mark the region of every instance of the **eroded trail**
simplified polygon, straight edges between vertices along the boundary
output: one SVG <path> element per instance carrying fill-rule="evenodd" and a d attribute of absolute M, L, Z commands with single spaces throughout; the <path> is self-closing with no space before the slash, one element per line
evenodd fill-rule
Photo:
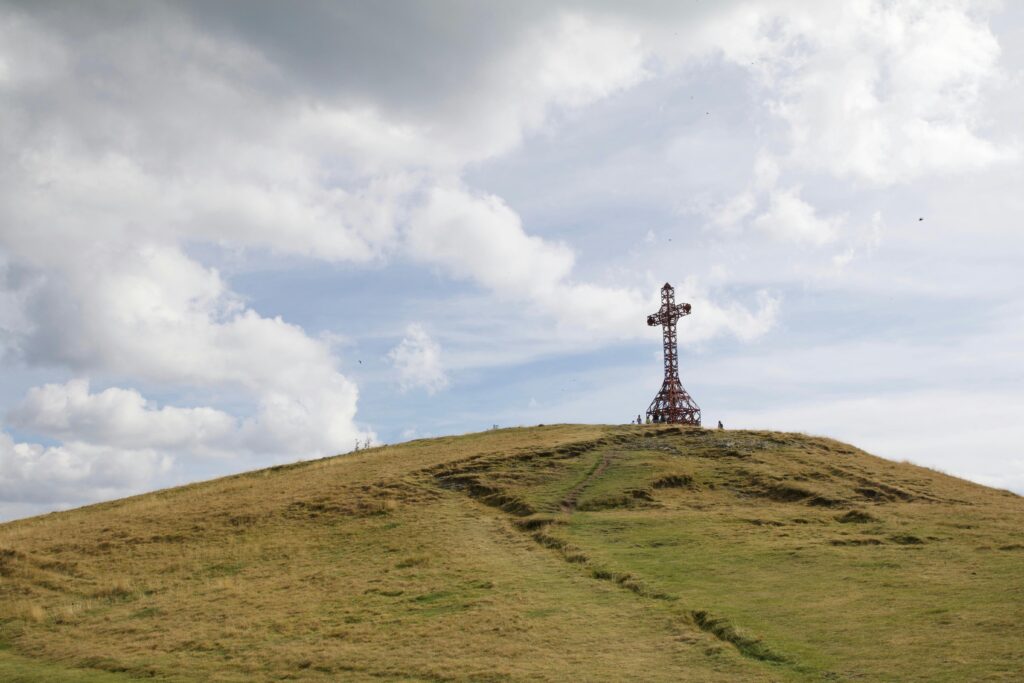
<path fill-rule="evenodd" d="M 541 512 L 552 509 L 541 499 L 527 495 L 535 470 L 516 470 L 515 463 L 551 458 L 553 454 L 537 454 L 535 458 L 521 453 L 513 457 L 493 457 L 486 462 L 465 463 L 457 468 L 434 473 L 443 487 L 464 492 L 487 506 L 498 508 L 515 517 L 512 527 L 526 533 L 535 542 L 558 553 L 564 560 L 584 571 L 593 579 L 613 584 L 642 598 L 669 605 L 678 620 L 676 638 L 696 642 L 693 631 L 702 632 L 734 648 L 744 657 L 763 662 L 794 665 L 790 659 L 772 650 L 758 638 L 738 632 L 726 619 L 704 610 L 689 609 L 680 604 L 678 595 L 667 592 L 635 573 L 612 567 L 591 557 L 587 549 L 572 542 L 557 530 L 569 520 Z M 598 441 L 581 444 L 556 456 L 565 463 L 588 452 L 593 453 L 589 471 L 558 500 L 556 509 L 565 516 L 580 509 L 580 499 L 604 477 L 614 475 L 614 467 L 633 453 L 629 448 L 633 443 L 619 440 L 613 443 Z M 638 489 L 623 483 L 630 498 L 639 498 L 637 492 L 649 492 L 646 488 Z M 689 480 L 678 475 L 674 477 L 655 477 L 654 482 L 673 481 L 685 482 Z M 556 478 L 562 466 L 554 465 L 547 476 Z M 517 471 L 525 485 L 514 484 Z M 649 448 L 651 444 L 637 443 L 635 449 Z"/>
<path fill-rule="evenodd" d="M 597 464 L 587 476 L 569 491 L 560 503 L 560 508 L 562 512 L 569 513 L 575 511 L 578 505 L 579 496 L 596 480 L 608 469 L 617 454 L 613 453 L 605 453 Z"/>

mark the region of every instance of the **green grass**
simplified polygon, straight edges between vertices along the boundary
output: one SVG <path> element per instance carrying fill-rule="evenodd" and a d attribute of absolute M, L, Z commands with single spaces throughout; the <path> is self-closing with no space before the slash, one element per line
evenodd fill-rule
<path fill-rule="evenodd" d="M 133 679 L 127 675 L 103 671 L 70 668 L 33 659 L 12 653 L 7 645 L 0 645 L 0 681 L 7 683 L 124 683 Z"/>
<path fill-rule="evenodd" d="M 918 467 L 879 459 L 834 441 L 792 434 L 666 428 L 559 425 L 426 440 L 208 482 L 0 526 L 0 643 L 0 681 L 122 681 L 385 680 L 920 681 L 1021 680 L 1024 672 L 1024 500 Z"/>

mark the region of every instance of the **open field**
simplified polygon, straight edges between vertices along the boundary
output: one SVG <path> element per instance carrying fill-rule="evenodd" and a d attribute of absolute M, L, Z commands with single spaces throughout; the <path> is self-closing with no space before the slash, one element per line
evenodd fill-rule
<path fill-rule="evenodd" d="M 1024 499 L 911 465 L 886 461 L 832 440 L 791 434 L 642 426 L 558 425 L 419 441 L 243 475 L 0 525 L 0 680 L 108 682 L 142 678 L 172 681 L 335 680 L 844 681 L 1024 680 Z"/>

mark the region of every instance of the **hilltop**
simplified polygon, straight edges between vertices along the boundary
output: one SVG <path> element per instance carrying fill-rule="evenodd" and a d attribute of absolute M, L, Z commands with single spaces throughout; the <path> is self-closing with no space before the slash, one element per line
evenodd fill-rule
<path fill-rule="evenodd" d="M 868 680 L 930 681 L 1021 680 L 1024 674 L 1024 499 L 912 465 L 887 461 L 833 440 L 797 434 L 651 426 L 554 425 L 424 440 L 265 470 L 0 525 L 0 679 L 7 681 L 125 681 L 140 678 L 174 681 L 335 680 L 482 681 L 547 680 L 755 681 Z"/>

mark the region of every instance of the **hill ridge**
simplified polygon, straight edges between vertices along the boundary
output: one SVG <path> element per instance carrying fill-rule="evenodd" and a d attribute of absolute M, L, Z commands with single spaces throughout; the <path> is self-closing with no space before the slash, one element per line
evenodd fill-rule
<path fill-rule="evenodd" d="M 184 680 L 353 680 L 620 680 L 626 670 L 643 680 L 914 680 L 1013 679 L 1024 671 L 1018 632 L 1024 621 L 1024 581 L 1019 570 L 1024 554 L 1024 500 L 905 463 L 886 461 L 831 439 L 786 433 L 650 426 L 552 425 L 425 440 L 272 468 L 0 526 L 0 644 L 0 677 L 47 681 L 42 671 L 62 666 L 75 675 Z"/>

